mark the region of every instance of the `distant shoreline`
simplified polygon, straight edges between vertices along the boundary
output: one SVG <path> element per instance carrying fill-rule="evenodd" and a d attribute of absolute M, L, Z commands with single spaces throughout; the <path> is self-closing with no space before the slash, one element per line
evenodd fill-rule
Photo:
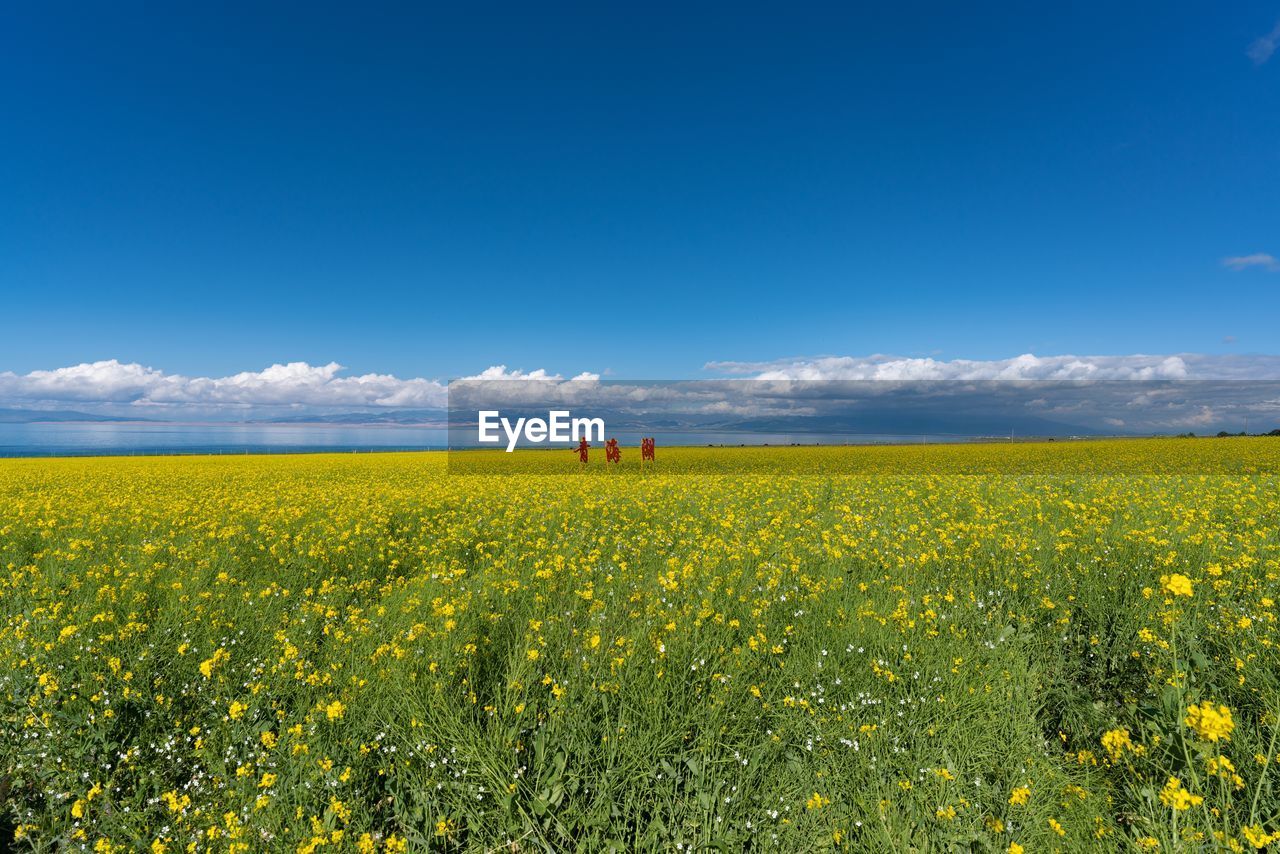
<path fill-rule="evenodd" d="M 58 448 L 43 450 L 35 448 L 29 451 L 0 450 L 0 460 L 43 459 L 116 459 L 136 457 L 346 456 L 356 454 L 394 454 L 503 453 L 492 448 L 432 446 L 392 446 L 380 447 L 358 446 L 310 446 L 300 445 L 260 446 L 246 447 L 152 447 L 129 450 L 116 448 L 104 449 L 87 448 L 81 451 Z M 969 437 L 955 441 L 883 441 L 875 442 L 709 443 L 703 444 L 675 443 L 663 446 L 667 449 L 755 449 L 834 448 L 951 447 L 963 445 L 995 445 L 1076 444 L 1104 441 L 1144 441 L 1148 440 L 1242 438 L 1238 437 L 1156 435 L 1144 436 L 1016 437 L 1011 441 L 1008 437 Z M 565 453 L 573 449 L 566 447 L 520 448 L 519 453 Z M 1267 438 L 1261 435 L 1245 438 Z"/>

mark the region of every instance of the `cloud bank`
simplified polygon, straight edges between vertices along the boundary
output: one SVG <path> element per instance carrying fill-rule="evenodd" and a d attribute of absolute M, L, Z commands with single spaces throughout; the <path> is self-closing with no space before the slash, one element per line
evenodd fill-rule
<path fill-rule="evenodd" d="M 446 386 L 438 381 L 419 378 L 401 379 L 389 374 L 340 375 L 342 366 L 334 362 L 317 367 L 301 361 L 273 365 L 261 371 L 239 373 L 225 377 L 189 377 L 112 359 L 50 370 L 37 370 L 23 375 L 0 371 L 0 402 L 41 406 L 88 404 L 92 409 L 119 412 L 125 407 L 140 416 L 154 417 L 168 410 L 202 413 L 256 409 L 442 407 L 446 398 Z"/>
<path fill-rule="evenodd" d="M 876 354 L 868 356 L 836 356 L 800 357 L 764 362 L 725 361 L 707 363 L 706 370 L 721 374 L 763 380 L 853 381 L 1026 380 L 1049 381 L 1074 380 L 1256 380 L 1280 378 L 1280 356 L 1205 355 L 1201 354 L 1098 356 L 1038 356 L 1026 354 L 1007 359 L 987 360 L 942 360 Z"/>
<path fill-rule="evenodd" d="M 437 379 L 403 378 L 388 374 L 341 375 L 344 367 L 334 361 L 324 365 L 291 362 L 223 377 L 186 376 L 113 359 L 27 373 L 0 372 L 0 406 L 37 409 L 70 408 L 95 414 L 149 418 L 196 418 L 241 419 L 275 416 L 403 409 L 442 410 L 447 406 L 447 384 Z M 566 382 L 564 376 L 541 369 L 526 371 L 496 364 L 463 381 L 540 381 L 553 384 Z M 599 374 L 584 372 L 570 378 L 575 382 L 599 380 Z"/>
<path fill-rule="evenodd" d="M 884 355 L 803 357 L 763 362 L 716 361 L 705 366 L 707 373 L 736 381 L 709 379 L 662 381 L 602 381 L 599 374 L 583 372 L 569 378 L 543 369 L 526 371 L 497 364 L 454 383 L 455 396 L 477 393 L 498 395 L 508 403 L 590 403 L 620 411 L 686 411 L 708 416 L 743 416 L 781 410 L 793 416 L 822 414 L 836 402 L 884 395 L 894 382 L 1096 381 L 1173 382 L 1204 380 L 1280 381 L 1280 356 L 1216 355 L 1039 356 L 1026 354 L 1012 358 L 989 360 L 945 360 Z M 415 418 L 421 411 L 440 412 L 450 405 L 449 386 L 440 380 L 372 373 L 346 376 L 337 362 L 320 365 L 292 362 L 221 377 L 185 376 L 134 363 L 106 360 L 23 374 L 0 372 L 0 407 L 42 410 L 74 410 L 93 414 L 169 420 L 254 420 L 284 416 L 294 420 L 313 416 L 382 413 L 380 417 Z M 1125 394 L 1148 394 L 1135 385 Z M 934 390 L 934 394 L 953 394 L 952 390 Z M 1072 408 L 1089 401 L 1072 401 Z"/>

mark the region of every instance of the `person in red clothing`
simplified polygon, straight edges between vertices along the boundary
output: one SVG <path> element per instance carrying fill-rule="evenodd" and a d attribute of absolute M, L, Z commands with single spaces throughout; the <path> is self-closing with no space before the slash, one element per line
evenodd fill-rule
<path fill-rule="evenodd" d="M 655 441 L 653 437 L 642 438 L 641 451 L 642 457 L 642 461 L 655 461 Z"/>
<path fill-rule="evenodd" d="M 606 462 L 620 463 L 620 448 L 616 438 L 610 438 L 606 443 Z"/>
<path fill-rule="evenodd" d="M 585 465 L 588 461 L 588 450 L 590 446 L 585 436 L 581 440 L 576 450 L 578 454 L 580 463 Z"/>

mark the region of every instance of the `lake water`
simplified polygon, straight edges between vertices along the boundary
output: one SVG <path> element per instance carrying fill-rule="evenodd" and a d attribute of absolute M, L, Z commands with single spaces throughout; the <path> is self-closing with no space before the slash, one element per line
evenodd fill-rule
<path fill-rule="evenodd" d="M 154 423 L 68 422 L 64 423 L 0 424 L 0 456 L 271 453 L 380 451 L 442 449 L 447 442 L 447 430 L 408 426 Z"/>
<path fill-rule="evenodd" d="M 444 449 L 449 441 L 446 429 L 399 425 L 123 423 L 111 422 L 56 422 L 28 424 L 0 423 L 0 457 L 35 456 L 353 452 Z M 680 445 L 897 444 L 922 442 L 927 437 L 881 434 L 839 435 L 801 434 L 685 433 L 658 435 L 660 445 Z M 617 437 L 624 446 L 638 446 L 640 436 L 618 432 Z M 930 442 L 968 441 L 964 436 L 928 436 Z"/>

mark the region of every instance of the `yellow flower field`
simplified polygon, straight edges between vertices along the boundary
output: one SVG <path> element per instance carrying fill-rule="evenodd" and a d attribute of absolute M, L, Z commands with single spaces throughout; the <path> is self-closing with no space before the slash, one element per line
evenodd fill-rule
<path fill-rule="evenodd" d="M 1280 440 L 1262 438 L 900 448 L 662 449 L 648 472 L 628 458 L 617 472 L 546 453 L 515 471 L 507 455 L 471 456 L 465 475 L 439 454 L 0 460 L 0 811 L 19 850 L 169 851 L 666 850 L 764 848 L 814 850 L 1254 850 L 1280 834 L 1280 624 Z"/>

